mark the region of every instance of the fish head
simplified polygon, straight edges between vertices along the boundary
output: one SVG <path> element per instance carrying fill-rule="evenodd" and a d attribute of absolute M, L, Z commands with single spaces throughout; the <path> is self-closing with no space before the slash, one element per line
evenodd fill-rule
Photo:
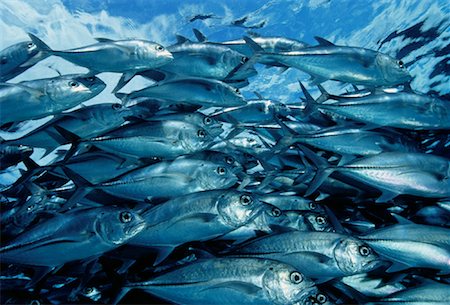
<path fill-rule="evenodd" d="M 263 287 L 269 298 L 274 304 L 309 304 L 307 303 L 316 293 L 317 289 L 315 286 L 313 281 L 307 278 L 301 273 L 288 265 L 277 263 L 269 267 L 264 274 L 262 279 Z"/>
<path fill-rule="evenodd" d="M 195 171 L 193 176 L 196 176 L 199 182 L 203 189 L 207 190 L 218 189 L 225 189 L 230 187 L 234 185 L 238 180 L 237 176 L 233 172 L 233 167 L 223 164 L 217 164 L 208 161 L 201 164 Z"/>
<path fill-rule="evenodd" d="M 222 123 L 218 121 L 214 118 L 212 117 L 199 112 L 191 112 L 193 113 L 186 114 L 184 120 L 197 125 L 201 127 L 207 131 L 212 137 L 215 137 L 219 135 L 224 131 L 222 127 Z"/>
<path fill-rule="evenodd" d="M 262 210 L 262 204 L 255 196 L 250 193 L 232 191 L 222 193 L 217 200 L 217 206 L 218 212 L 226 224 L 236 228 L 240 227 L 246 224 L 256 217 Z"/>
<path fill-rule="evenodd" d="M 231 86 L 225 83 L 221 82 L 218 81 L 215 86 L 215 90 L 214 90 L 222 104 L 222 106 L 241 106 L 246 104 L 246 103 L 239 89 Z"/>
<path fill-rule="evenodd" d="M 334 232 L 335 230 L 332 225 L 327 215 L 324 213 L 309 212 L 305 214 L 306 221 L 312 229 L 313 231 L 330 232 Z"/>
<path fill-rule="evenodd" d="M 136 68 L 143 69 L 150 69 L 165 65 L 173 60 L 174 58 L 171 52 L 170 52 L 160 44 L 153 42 L 141 40 L 137 40 L 135 44 L 132 52 L 131 53 L 135 60 L 141 64 Z"/>
<path fill-rule="evenodd" d="M 145 228 L 145 220 L 137 213 L 131 210 L 123 209 L 113 209 L 100 212 L 96 220 L 95 226 L 97 234 L 107 243 L 117 245 L 123 244 L 131 238 L 135 236 Z"/>
<path fill-rule="evenodd" d="M 51 79 L 47 84 L 45 90 L 50 99 L 51 99 L 59 104 L 63 104 L 68 108 L 72 107 L 84 101 L 91 99 L 105 89 L 106 84 L 96 76 L 76 75 L 67 75 Z"/>
<path fill-rule="evenodd" d="M 79 292 L 80 295 L 91 300 L 95 302 L 97 302 L 101 299 L 102 295 L 102 293 L 98 288 L 94 287 L 86 287 Z"/>
<path fill-rule="evenodd" d="M 242 173 L 243 169 L 242 165 L 238 162 L 234 156 L 222 152 L 212 151 L 206 151 L 205 154 L 204 159 L 212 162 L 218 164 L 222 164 L 227 167 L 229 167 L 234 174 L 238 174 Z"/>
<path fill-rule="evenodd" d="M 354 238 L 347 238 L 341 240 L 334 250 L 334 256 L 337 263 L 342 272 L 348 275 L 359 273 L 363 273 L 371 271 L 379 267 L 384 263 L 374 251 L 364 242 Z"/>
<path fill-rule="evenodd" d="M 378 68 L 381 72 L 383 80 L 385 85 L 394 85 L 406 83 L 412 80 L 412 78 L 402 60 L 398 60 L 387 55 L 386 54 L 378 53 L 375 60 Z"/>

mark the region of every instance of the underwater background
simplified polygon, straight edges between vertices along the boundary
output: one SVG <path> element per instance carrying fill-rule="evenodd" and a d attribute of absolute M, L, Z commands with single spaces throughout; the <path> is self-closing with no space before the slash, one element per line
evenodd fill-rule
<path fill-rule="evenodd" d="M 28 32 L 36 35 L 55 50 L 63 50 L 95 43 L 95 37 L 103 37 L 115 40 L 137 38 L 157 42 L 167 47 L 175 43 L 177 34 L 196 41 L 192 29 L 198 29 L 211 41 L 218 42 L 237 39 L 247 36 L 283 36 L 316 45 L 315 36 L 322 37 L 338 45 L 361 47 L 379 51 L 403 61 L 413 78 L 410 86 L 417 92 L 436 97 L 450 102 L 450 2 L 445 0 L 362 0 L 358 1 L 342 0 L 275 0 L 271 1 L 207 0 L 192 1 L 160 0 L 0 0 L 0 50 L 19 42 L 29 40 Z M 296 69 L 282 70 L 278 67 L 256 66 L 258 74 L 250 78 L 249 85 L 239 90 L 246 99 L 255 98 L 254 91 L 267 98 L 272 98 L 287 104 L 294 104 L 303 97 L 298 82 L 308 83 L 310 76 Z M 55 56 L 50 56 L 10 81 L 13 83 L 67 74 L 84 73 L 88 70 Z M 106 89 L 83 104 L 90 105 L 107 102 L 121 102 L 111 91 L 120 78 L 120 74 L 107 72 L 96 75 L 108 85 Z M 48 117 L 27 122 L 16 132 L 0 131 L 0 136 L 6 140 L 19 138 L 52 118 Z M 139 291 L 132 291 L 121 303 L 134 303 L 159 304 L 165 301 Z M 0 186 L 10 185 L 19 177 L 24 166 L 21 164 L 15 168 L 0 174 Z M 449 137 L 447 132 L 431 135 L 443 143 L 435 154 L 449 158 Z M 142 88 L 150 84 L 149 80 L 137 76 L 122 90 L 128 92 Z M 328 80 L 326 87 L 329 92 L 343 92 L 352 86 Z M 45 152 L 36 149 L 31 157 L 42 165 L 55 158 L 55 154 L 50 154 L 41 159 Z M 310 93 L 316 97 L 320 92 L 313 86 L 309 86 Z M 107 292 L 115 296 L 120 290 L 119 286 Z M 103 300 L 84 299 L 84 302 L 97 303 Z M 193 17 L 210 15 L 205 19 Z"/>

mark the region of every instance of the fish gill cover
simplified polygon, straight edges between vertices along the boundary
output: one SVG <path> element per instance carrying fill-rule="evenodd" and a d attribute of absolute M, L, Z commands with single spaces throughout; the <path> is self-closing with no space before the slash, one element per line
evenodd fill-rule
<path fill-rule="evenodd" d="M 0 115 L 1 304 L 337 304 L 450 303 L 450 211 L 450 83 L 449 76 L 450 2 L 425 0 L 367 1 L 305 0 L 243 1 L 5 0 L 0 3 L 1 54 Z"/>

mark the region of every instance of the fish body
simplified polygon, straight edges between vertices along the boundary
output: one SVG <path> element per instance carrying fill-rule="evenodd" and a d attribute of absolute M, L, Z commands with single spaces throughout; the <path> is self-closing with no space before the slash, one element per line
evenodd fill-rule
<path fill-rule="evenodd" d="M 314 297 L 319 293 L 313 282 L 288 265 L 274 261 L 252 258 L 241 259 L 231 258 L 218 258 L 197 261 L 169 272 L 156 276 L 148 281 L 128 284 L 127 289 L 141 288 L 150 293 L 176 303 L 187 304 L 286 304 L 307 304 L 309 298 Z"/>
<path fill-rule="evenodd" d="M 146 221 L 146 228 L 139 234 L 131 240 L 130 244 L 140 245 L 148 247 L 163 247 L 171 249 L 187 242 L 209 240 L 225 234 L 247 224 L 261 212 L 263 204 L 253 196 L 251 194 L 232 190 L 212 190 L 178 197 L 158 205 L 144 213 L 143 216 Z"/>
<path fill-rule="evenodd" d="M 407 289 L 397 292 L 378 301 L 372 302 L 368 304 L 374 305 L 378 304 L 379 305 L 401 304 L 410 305 L 418 304 L 427 305 L 437 305 L 446 304 L 450 302 L 450 287 L 448 284 L 436 283 L 428 283 Z"/>
<path fill-rule="evenodd" d="M 226 189 L 233 185 L 237 182 L 237 177 L 232 172 L 230 168 L 223 165 L 219 165 L 207 161 L 191 159 L 179 159 L 171 162 L 167 161 L 134 170 L 108 182 L 95 185 L 94 189 L 100 189 L 110 194 L 117 196 L 134 200 L 143 200 L 154 198 L 171 198 L 191 193 L 216 189 Z"/>
<path fill-rule="evenodd" d="M 341 166 L 338 170 L 347 176 L 380 189 L 385 195 L 404 194 L 413 195 L 421 197 L 438 198 L 447 198 L 450 194 L 450 181 L 448 178 L 450 174 L 450 160 L 441 157 L 428 154 L 416 153 L 387 152 L 363 158 Z"/>
<path fill-rule="evenodd" d="M 358 128 L 333 127 L 320 130 L 320 131 L 302 134 L 285 136 L 277 143 L 278 147 L 285 146 L 289 146 L 295 143 L 301 143 L 308 144 L 316 148 L 333 152 L 342 155 L 360 155 L 364 156 L 371 155 L 375 155 L 386 151 L 407 152 L 417 151 L 412 144 L 403 140 L 396 135 L 385 132 L 380 132 L 365 130 Z"/>
<path fill-rule="evenodd" d="M 450 106 L 448 102 L 435 97 L 404 91 L 390 93 L 383 91 L 366 95 L 353 97 L 349 96 L 332 96 L 332 100 L 321 103 L 316 103 L 307 97 L 307 101 L 311 106 L 326 114 L 333 115 L 335 114 L 358 121 L 379 126 L 384 126 L 415 130 L 446 130 L 450 129 Z M 325 93 L 325 97 L 329 94 Z"/>
<path fill-rule="evenodd" d="M 290 114 L 290 110 L 285 104 L 277 102 L 270 100 L 248 100 L 246 105 L 241 106 L 231 107 L 225 108 L 216 112 L 212 114 L 212 116 L 222 121 L 234 124 L 235 122 L 244 123 L 257 123 L 261 124 L 265 122 L 269 122 L 273 121 L 276 115 L 281 116 L 286 116 Z"/>
<path fill-rule="evenodd" d="M 318 83 L 328 80 L 334 80 L 351 83 L 357 85 L 374 86 L 392 86 L 409 82 L 411 78 L 402 61 L 399 61 L 385 54 L 364 48 L 354 47 L 338 46 L 318 37 L 319 45 L 317 46 L 307 47 L 300 50 L 285 52 L 277 52 L 269 53 L 255 47 L 253 42 L 247 36 L 246 40 L 258 50 L 266 60 L 272 60 L 289 67 L 293 67 L 310 74 L 316 83 Z"/>
<path fill-rule="evenodd" d="M 51 49 L 43 42 L 32 34 L 28 34 L 34 43 L 35 43 L 39 50 L 48 54 L 58 56 L 76 65 L 85 67 L 97 73 L 104 72 L 123 72 L 136 71 L 150 69 L 161 66 L 168 63 L 173 60 L 173 56 L 162 45 L 149 41 L 136 39 L 120 40 L 113 40 L 101 38 L 97 39 L 98 43 L 83 47 L 61 51 L 56 51 Z"/>
<path fill-rule="evenodd" d="M 433 268 L 447 274 L 450 272 L 450 230 L 446 228 L 423 225 L 402 223 L 378 229 L 374 231 L 364 234 L 361 238 L 373 248 L 376 252 L 392 261 L 405 266 L 405 268 L 412 267 Z"/>
<path fill-rule="evenodd" d="M 244 79 L 257 74 L 254 68 L 249 69 L 244 73 L 234 74 L 239 66 L 244 65 L 249 59 L 249 58 L 225 46 L 200 43 L 186 42 L 168 47 L 168 49 L 174 57 L 173 61 L 160 68 L 159 70 L 181 75 L 192 77 L 211 78 L 213 79 L 224 80 L 233 76 L 239 79 Z"/>
<path fill-rule="evenodd" d="M 230 255 L 259 257 L 261 258 L 278 260 L 292 265 L 308 277 L 315 278 L 331 278 L 351 275 L 370 271 L 379 267 L 381 262 L 379 258 L 371 249 L 367 244 L 355 238 L 337 233 L 313 232 L 302 232 L 294 231 L 284 233 L 266 236 L 244 244 L 230 254 Z"/>
<path fill-rule="evenodd" d="M 86 140 L 86 142 L 106 151 L 127 157 L 142 158 L 149 158 L 174 159 L 179 156 L 200 151 L 205 149 L 213 143 L 214 138 L 203 129 L 196 125 L 180 121 L 168 120 L 160 121 L 146 122 L 125 126 L 102 136 Z"/>
<path fill-rule="evenodd" d="M 137 91 L 132 92 L 126 95 L 124 94 L 115 94 L 126 102 L 139 97 L 146 97 L 167 100 L 176 103 L 185 104 L 185 103 L 203 106 L 237 106 L 246 104 L 238 89 L 236 89 L 225 83 L 217 80 L 198 78 L 187 78 L 185 79 L 178 79 L 161 82 Z"/>
<path fill-rule="evenodd" d="M 4 261 L 39 266 L 58 266 L 68 262 L 98 255 L 118 247 L 142 230 L 145 226 L 144 221 L 139 215 L 129 210 L 113 207 L 106 207 L 73 211 L 58 215 L 42 223 L 23 233 L 6 245 L 0 248 L 0 252 Z"/>
<path fill-rule="evenodd" d="M 120 104 L 108 103 L 98 104 L 80 108 L 69 113 L 58 116 L 29 133 L 17 139 L 8 141 L 10 144 L 19 143 L 33 147 L 43 148 L 50 152 L 59 146 L 69 142 L 55 127 L 57 126 L 74 134 L 82 139 L 94 137 L 100 135 L 116 128 L 125 123 L 127 118 L 132 116 L 134 113 L 132 109 L 124 107 Z"/>
<path fill-rule="evenodd" d="M 42 118 L 46 116 L 59 113 L 70 108 L 74 107 L 83 102 L 88 100 L 97 95 L 106 87 L 105 83 L 95 76 L 73 75 L 66 75 L 53 78 L 29 81 L 22 82 L 18 84 L 0 84 L 0 106 L 2 110 L 0 113 L 0 120 L 1 124 L 17 122 L 26 120 Z"/>
<path fill-rule="evenodd" d="M 30 157 L 33 152 L 33 148 L 28 146 L 20 145 L 12 145 L 12 143 L 7 144 L 3 142 L 0 146 L 0 170 L 2 171 L 6 169 L 11 166 L 16 165 L 24 159 Z"/>

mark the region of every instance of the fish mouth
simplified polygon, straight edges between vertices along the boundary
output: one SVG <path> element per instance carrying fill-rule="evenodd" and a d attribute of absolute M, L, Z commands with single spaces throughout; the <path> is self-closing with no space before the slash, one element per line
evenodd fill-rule
<path fill-rule="evenodd" d="M 293 305 L 306 305 L 313 304 L 313 300 L 315 296 L 316 295 L 320 292 L 319 291 L 317 287 L 314 286 L 303 290 L 295 296 L 295 303 L 294 301 Z"/>

